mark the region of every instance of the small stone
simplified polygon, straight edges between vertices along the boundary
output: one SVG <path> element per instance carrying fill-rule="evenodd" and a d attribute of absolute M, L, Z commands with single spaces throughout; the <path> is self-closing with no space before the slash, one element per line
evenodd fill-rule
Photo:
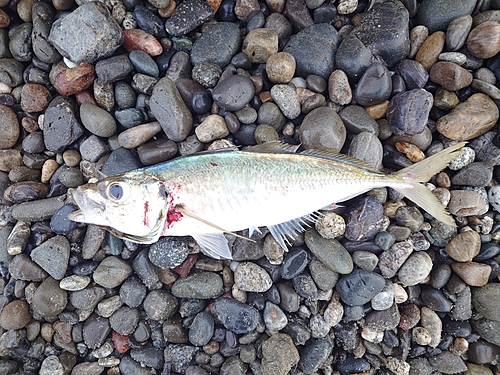
<path fill-rule="evenodd" d="M 429 35 L 429 31 L 427 27 L 423 25 L 418 25 L 410 30 L 410 51 L 407 57 L 409 59 L 413 59 Z"/>
<path fill-rule="evenodd" d="M 333 152 L 339 152 L 344 144 L 347 134 L 346 129 L 339 115 L 332 109 L 328 107 L 320 107 L 312 111 L 305 116 L 299 131 L 299 138 L 305 149 L 318 149 Z"/>
<path fill-rule="evenodd" d="M 69 275 L 71 276 L 65 277 L 60 281 L 59 285 L 61 289 L 69 291 L 76 291 L 81 290 L 87 287 L 91 280 L 89 276 Z"/>
<path fill-rule="evenodd" d="M 240 289 L 244 291 L 251 292 L 265 292 L 271 287 L 272 283 L 271 277 L 269 275 L 265 270 L 254 263 L 248 262 L 244 262 L 239 264 L 239 265 L 234 272 L 235 285 Z"/>
<path fill-rule="evenodd" d="M 242 50 L 248 57 L 252 63 L 266 63 L 270 56 L 278 52 L 278 36 L 275 30 L 263 28 L 258 28 L 252 30 L 248 33 L 243 41 Z"/>
<path fill-rule="evenodd" d="M 449 351 L 443 351 L 443 352 L 434 357 L 429 357 L 429 362 L 435 370 L 445 374 L 454 374 L 468 370 L 464 362 L 461 357 L 454 355 Z"/>
<path fill-rule="evenodd" d="M 450 201 L 447 207 L 450 213 L 458 216 L 462 216 L 481 215 L 487 212 L 488 208 L 488 204 L 485 200 L 481 195 L 474 191 L 462 190 L 451 190 L 451 196 Z"/>
<path fill-rule="evenodd" d="M 207 2 L 200 0 L 188 0 L 177 5 L 172 15 L 170 16 L 165 24 L 165 28 L 168 33 L 174 36 L 181 36 L 188 33 L 212 18 L 214 15 L 214 10 Z"/>
<path fill-rule="evenodd" d="M 300 358 L 298 351 L 289 335 L 282 333 L 278 333 L 265 340 L 262 346 L 262 357 L 261 368 L 263 373 L 273 375 L 286 375 L 298 362 Z"/>
<path fill-rule="evenodd" d="M 218 104 L 221 107 L 229 111 L 237 111 L 243 108 L 247 104 L 248 104 L 255 94 L 255 89 L 250 79 L 242 75 L 233 75 L 219 82 L 213 90 L 212 95 L 214 102 Z"/>
<path fill-rule="evenodd" d="M 0 317 L 0 325 L 3 329 L 10 330 L 16 330 L 24 328 L 31 320 L 31 315 L 29 310 L 29 306 L 26 301 L 20 300 L 14 300 L 4 306 L 1 312 Z"/>
<path fill-rule="evenodd" d="M 116 123 L 113 117 L 106 111 L 97 106 L 90 103 L 83 103 L 80 107 L 80 116 L 82 123 L 85 127 L 89 131 L 97 136 L 102 137 L 109 137 L 113 135 L 116 131 Z"/>
<path fill-rule="evenodd" d="M 460 233 L 450 241 L 450 243 L 446 246 L 446 250 L 447 254 L 455 260 L 459 262 L 470 262 L 475 256 L 479 254 L 480 249 L 481 245 L 481 240 L 480 235 L 476 232 L 471 230 Z"/>
<path fill-rule="evenodd" d="M 349 306 L 361 306 L 368 302 L 376 295 L 381 292 L 384 287 L 385 281 L 383 277 L 376 273 L 357 269 L 351 273 L 342 277 L 338 282 L 335 288 L 341 299 Z"/>
<path fill-rule="evenodd" d="M 330 100 L 334 103 L 341 105 L 345 105 L 349 104 L 352 100 L 352 91 L 348 79 L 347 75 L 341 70 L 336 70 L 331 73 L 328 79 L 328 92 Z"/>
<path fill-rule="evenodd" d="M 423 252 L 416 252 L 410 255 L 410 256 L 401 267 L 398 272 L 398 278 L 401 283 L 405 286 L 409 286 L 416 285 L 426 280 L 430 273 L 432 269 L 433 263 L 431 258 L 427 253 L 422 251 Z"/>
<path fill-rule="evenodd" d="M 430 70 L 430 80 L 440 85 L 445 89 L 450 91 L 454 91 L 459 90 L 468 86 L 472 83 L 473 78 L 472 74 L 465 69 L 452 62 L 440 61 L 435 63 Z"/>
<path fill-rule="evenodd" d="M 38 287 L 34 293 L 31 304 L 32 308 L 41 316 L 44 318 L 53 318 L 62 312 L 66 306 L 67 302 L 67 293 L 59 288 L 58 282 L 51 277 L 47 277 Z"/>
<path fill-rule="evenodd" d="M 56 236 L 46 241 L 32 251 L 30 255 L 33 261 L 40 265 L 47 273 L 57 280 L 61 280 L 65 275 L 68 264 L 70 252 L 70 245 L 67 239 L 62 236 Z"/>
<path fill-rule="evenodd" d="M 259 314 L 257 310 L 232 298 L 223 297 L 216 299 L 216 300 L 212 307 L 212 311 L 219 320 L 221 321 L 225 328 L 237 334 L 244 334 L 252 331 L 256 328 L 260 318 Z"/>
<path fill-rule="evenodd" d="M 362 75 L 354 92 L 354 98 L 359 105 L 366 106 L 377 104 L 389 99 L 392 91 L 392 80 L 389 71 L 385 65 L 377 62 L 369 66 Z"/>
<path fill-rule="evenodd" d="M 290 54 L 286 52 L 280 52 L 270 55 L 266 63 L 266 72 L 270 81 L 274 83 L 287 83 L 293 78 L 295 71 L 296 64 L 294 57 Z"/>
<path fill-rule="evenodd" d="M 3 197 L 6 200 L 12 203 L 18 203 L 41 199 L 46 197 L 48 195 L 49 191 L 47 186 L 38 182 L 30 181 L 24 181 L 11 184 L 5 191 Z"/>
<path fill-rule="evenodd" d="M 294 119 L 298 117 L 301 111 L 300 104 L 298 96 L 296 92 L 291 86 L 283 84 L 275 84 L 271 89 L 271 95 L 274 101 L 278 106 L 281 110 L 284 116 L 290 119 Z"/>
<path fill-rule="evenodd" d="M 383 252 L 379 257 L 379 265 L 382 275 L 387 278 L 390 278 L 396 275 L 396 274 L 400 268 L 413 251 L 411 244 L 404 242 L 399 242 L 391 246 L 389 250 Z"/>
<path fill-rule="evenodd" d="M 127 29 L 123 31 L 124 38 L 123 39 L 123 47 L 129 52 L 133 51 L 138 50 L 142 51 L 151 56 L 159 56 L 163 51 L 162 45 L 158 42 L 154 36 L 143 30 L 139 29 Z"/>
<path fill-rule="evenodd" d="M 417 53 L 414 59 L 418 62 L 421 63 L 424 68 L 428 70 L 437 62 L 439 54 L 441 53 L 444 47 L 445 41 L 445 33 L 441 31 L 437 31 L 432 34 L 426 39 Z"/>
<path fill-rule="evenodd" d="M 415 90 L 408 91 L 398 94 L 391 99 L 387 113 L 387 119 L 392 130 L 395 135 L 412 135 L 422 133 L 427 124 L 427 122 L 430 110 L 433 104 L 433 99 L 432 94 L 423 89 L 413 89 Z"/>
<path fill-rule="evenodd" d="M 216 115 L 209 115 L 202 123 L 195 128 L 195 133 L 198 138 L 201 142 L 208 143 L 213 141 L 219 139 L 226 137 L 229 133 L 226 123 L 223 117 Z"/>
<path fill-rule="evenodd" d="M 126 263 L 122 260 L 114 256 L 108 256 L 102 261 L 94 272 L 93 276 L 94 280 L 97 284 L 102 286 L 106 288 L 114 288 L 122 284 L 122 283 L 132 272 L 132 268 Z"/>
<path fill-rule="evenodd" d="M 178 298 L 186 298 L 209 299 L 213 298 L 221 294 L 223 285 L 221 277 L 214 273 L 208 272 L 202 272 L 194 274 L 176 280 L 172 287 L 172 294 Z"/>
<path fill-rule="evenodd" d="M 171 317 L 178 308 L 178 303 L 177 299 L 167 292 L 163 290 L 153 290 L 148 293 L 143 303 L 144 310 L 150 319 L 159 321 L 163 321 Z"/>
<path fill-rule="evenodd" d="M 345 248 L 336 240 L 332 239 L 326 239 L 322 237 L 313 229 L 307 229 L 305 235 L 305 243 L 314 255 L 325 265 L 333 271 L 343 274 L 347 274 L 351 273 L 353 266 L 352 258 Z"/>
<path fill-rule="evenodd" d="M 486 59 L 495 56 L 500 50 L 500 23 L 496 21 L 486 21 L 476 26 L 469 34 L 467 41 L 467 50 L 474 56 L 482 59 Z"/>
<path fill-rule="evenodd" d="M 468 14 L 465 14 L 456 18 L 449 23 L 446 33 L 446 44 L 449 51 L 456 51 L 463 47 L 465 43 L 471 29 L 473 21 L 472 17 Z"/>
<path fill-rule="evenodd" d="M 94 68 L 91 64 L 83 63 L 75 67 L 63 70 L 55 77 L 53 85 L 59 94 L 68 96 L 82 92 L 91 86 L 96 77 Z"/>
<path fill-rule="evenodd" d="M 29 112 L 40 112 L 46 109 L 52 99 L 52 96 L 46 87 L 40 84 L 28 83 L 23 86 L 21 93 L 21 107 L 24 111 Z"/>
<path fill-rule="evenodd" d="M 0 133 L 3 135 L 0 139 L 0 149 L 8 149 L 12 147 L 17 143 L 20 133 L 19 122 L 15 113 L 10 107 L 0 104 Z"/>
<path fill-rule="evenodd" d="M 453 263 L 452 266 L 453 271 L 466 283 L 471 286 L 479 287 L 483 286 L 487 284 L 492 270 L 490 265 L 481 263 L 473 262 L 469 262 L 467 263 Z"/>

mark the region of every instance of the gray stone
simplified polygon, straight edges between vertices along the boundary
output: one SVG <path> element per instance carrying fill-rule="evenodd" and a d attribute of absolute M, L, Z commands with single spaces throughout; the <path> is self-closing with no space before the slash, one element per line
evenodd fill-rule
<path fill-rule="evenodd" d="M 56 280 L 60 280 L 65 276 L 70 254 L 70 245 L 67 239 L 63 236 L 56 236 L 46 241 L 31 251 L 30 258 L 39 265 L 51 276 Z"/>
<path fill-rule="evenodd" d="M 234 23 L 224 22 L 220 22 L 208 26 L 206 30 L 195 40 L 191 52 L 191 61 L 193 65 L 195 65 L 201 62 L 210 62 L 218 65 L 219 67 L 224 68 L 230 62 L 232 57 L 238 52 L 241 43 L 240 32 L 238 25 Z"/>
<path fill-rule="evenodd" d="M 180 36 L 186 34 L 210 19 L 214 16 L 214 10 L 208 3 L 202 0 L 188 0 L 179 4 L 172 15 L 165 24 L 166 31 L 173 36 Z"/>
<path fill-rule="evenodd" d="M 423 0 L 418 10 L 416 22 L 427 27 L 430 34 L 440 30 L 446 30 L 451 21 L 460 16 L 466 15 L 470 15 L 474 9 L 476 4 L 476 0 L 462 0 L 459 5 L 453 0 Z"/>
<path fill-rule="evenodd" d="M 75 63 L 80 63 L 84 62 L 93 63 L 98 60 L 112 55 L 117 48 L 123 43 L 123 32 L 119 25 L 116 23 L 107 9 L 102 3 L 96 2 L 90 2 L 77 7 L 72 13 L 54 22 L 49 36 L 49 40 L 63 56 Z M 78 39 L 78 43 L 74 42 Z"/>

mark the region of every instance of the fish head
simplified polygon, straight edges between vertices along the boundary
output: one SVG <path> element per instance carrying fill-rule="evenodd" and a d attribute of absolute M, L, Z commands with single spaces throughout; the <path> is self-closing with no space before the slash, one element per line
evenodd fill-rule
<path fill-rule="evenodd" d="M 97 182 L 90 183 L 76 188 L 72 193 L 73 198 L 80 209 L 68 215 L 69 219 L 78 222 L 97 225 L 106 229 L 117 237 L 140 243 L 153 243 L 158 240 L 164 227 L 167 214 L 167 206 L 165 190 L 159 180 L 132 172 L 120 175 L 108 177 Z"/>

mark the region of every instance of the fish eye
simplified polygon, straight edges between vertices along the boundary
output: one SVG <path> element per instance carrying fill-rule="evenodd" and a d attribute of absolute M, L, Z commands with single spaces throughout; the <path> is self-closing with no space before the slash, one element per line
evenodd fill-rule
<path fill-rule="evenodd" d="M 127 197 L 129 192 L 129 185 L 123 182 L 113 182 L 108 186 L 107 191 L 107 195 L 112 199 L 117 201 L 122 200 L 122 199 Z"/>

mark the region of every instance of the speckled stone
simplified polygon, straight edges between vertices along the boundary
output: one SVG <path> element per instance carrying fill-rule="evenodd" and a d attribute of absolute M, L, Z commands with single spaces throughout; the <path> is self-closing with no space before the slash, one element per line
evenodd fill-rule
<path fill-rule="evenodd" d="M 270 56 L 278 52 L 278 34 L 272 29 L 258 28 L 252 30 L 248 33 L 243 41 L 242 50 L 248 57 L 251 62 L 257 64 L 262 63 L 266 63 Z"/>
<path fill-rule="evenodd" d="M 332 109 L 328 107 L 320 107 L 307 114 L 302 123 L 299 133 L 299 138 L 305 149 L 317 149 L 334 152 L 339 152 L 345 141 L 347 133 L 346 129 L 339 115 Z"/>
<path fill-rule="evenodd" d="M 446 253 L 450 256 L 455 260 L 459 262 L 468 262 L 472 260 L 475 256 L 479 254 L 480 249 L 481 245 L 481 239 L 479 234 L 474 231 L 470 230 L 458 234 L 456 237 L 454 237 L 446 247 Z"/>
<path fill-rule="evenodd" d="M 109 256 L 102 261 L 94 272 L 93 277 L 95 282 L 100 285 L 106 288 L 114 288 L 120 285 L 132 272 L 132 268 L 125 262 L 119 258 L 114 256 Z"/>

